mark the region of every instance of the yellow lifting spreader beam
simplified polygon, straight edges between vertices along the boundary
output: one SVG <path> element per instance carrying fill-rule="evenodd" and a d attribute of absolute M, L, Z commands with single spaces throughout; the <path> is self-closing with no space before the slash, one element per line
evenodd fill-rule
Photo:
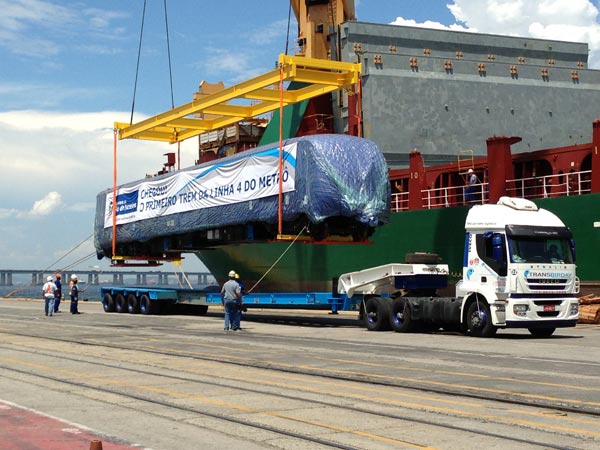
<path fill-rule="evenodd" d="M 180 142 L 203 133 L 256 117 L 284 106 L 296 103 L 344 88 L 348 88 L 359 81 L 361 70 L 361 64 L 308 58 L 281 54 L 278 61 L 279 68 L 249 80 L 214 93 L 134 124 L 115 122 L 115 129 L 119 139 L 135 139 L 152 140 L 173 143 Z M 281 91 L 282 82 L 296 81 L 304 83 L 305 87 L 295 90 Z M 208 118 L 194 118 L 198 114 L 206 114 Z"/>

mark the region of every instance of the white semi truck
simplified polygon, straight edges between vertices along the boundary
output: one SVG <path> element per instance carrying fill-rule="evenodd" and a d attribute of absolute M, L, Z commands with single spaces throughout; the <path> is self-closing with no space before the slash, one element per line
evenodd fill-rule
<path fill-rule="evenodd" d="M 474 206 L 468 212 L 465 226 L 466 232 L 462 279 L 456 283 L 456 297 L 442 297 L 437 295 L 438 290 L 447 286 L 448 266 L 431 262 L 433 255 L 423 255 L 423 263 L 403 264 L 390 264 L 343 275 L 339 279 L 339 292 L 350 297 L 362 296 L 361 313 L 368 330 L 392 329 L 399 332 L 421 329 L 459 329 L 474 336 L 485 337 L 493 336 L 499 328 L 527 328 L 532 335 L 539 337 L 550 337 L 556 328 L 576 326 L 578 318 L 578 303 L 579 281 L 576 276 L 575 246 L 571 232 L 557 216 L 526 199 L 502 197 L 498 203 Z"/>

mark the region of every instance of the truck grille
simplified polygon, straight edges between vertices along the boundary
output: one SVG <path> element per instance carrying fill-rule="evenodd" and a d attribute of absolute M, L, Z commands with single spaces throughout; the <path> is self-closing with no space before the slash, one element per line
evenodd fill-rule
<path fill-rule="evenodd" d="M 545 290 L 554 290 L 552 291 L 561 290 L 565 290 L 567 287 L 568 279 L 526 279 L 530 290 L 538 290 L 536 291 Z"/>

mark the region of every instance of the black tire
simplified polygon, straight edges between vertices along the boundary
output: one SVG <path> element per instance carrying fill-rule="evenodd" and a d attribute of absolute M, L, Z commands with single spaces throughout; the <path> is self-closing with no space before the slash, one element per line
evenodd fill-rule
<path fill-rule="evenodd" d="M 485 299 L 481 300 L 477 300 L 471 303 L 468 309 L 467 314 L 466 322 L 472 336 L 479 337 L 492 337 L 496 334 L 497 328 L 493 325 L 489 307 Z"/>
<path fill-rule="evenodd" d="M 145 315 L 148 315 L 155 314 L 156 309 L 155 302 L 151 300 L 150 299 L 147 294 L 144 294 L 140 296 L 140 312 Z"/>
<path fill-rule="evenodd" d="M 127 312 L 127 302 L 123 294 L 117 294 L 115 298 L 115 309 L 117 313 L 123 313 Z"/>
<path fill-rule="evenodd" d="M 130 314 L 136 314 L 140 312 L 140 304 L 139 300 L 136 296 L 136 295 L 132 293 L 128 295 L 127 300 L 127 309 Z"/>
<path fill-rule="evenodd" d="M 389 306 L 381 297 L 370 297 L 365 304 L 365 318 L 364 322 L 366 327 L 369 331 L 383 331 L 389 329 Z"/>
<path fill-rule="evenodd" d="M 393 300 L 390 307 L 389 322 L 391 329 L 396 332 L 406 333 L 412 331 L 413 325 L 410 303 L 405 298 L 400 297 Z"/>
<path fill-rule="evenodd" d="M 537 338 L 546 338 L 551 336 L 555 332 L 556 328 L 530 328 L 528 329 L 531 335 Z"/>
<path fill-rule="evenodd" d="M 111 294 L 107 293 L 106 293 L 103 298 L 102 302 L 104 311 L 108 313 L 114 312 L 115 310 L 115 302 Z"/>

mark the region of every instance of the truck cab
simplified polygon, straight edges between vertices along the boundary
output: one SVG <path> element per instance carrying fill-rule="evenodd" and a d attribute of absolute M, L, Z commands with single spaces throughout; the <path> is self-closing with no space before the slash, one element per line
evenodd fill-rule
<path fill-rule="evenodd" d="M 526 199 L 503 197 L 495 204 L 478 205 L 470 209 L 465 224 L 466 233 L 463 266 L 463 277 L 456 287 L 456 295 L 463 299 L 461 316 L 466 327 L 475 335 L 492 336 L 498 328 L 527 328 L 533 336 L 548 337 L 559 327 L 575 326 L 578 319 L 578 303 L 579 281 L 576 276 L 575 246 L 571 232 L 557 216 Z"/>

